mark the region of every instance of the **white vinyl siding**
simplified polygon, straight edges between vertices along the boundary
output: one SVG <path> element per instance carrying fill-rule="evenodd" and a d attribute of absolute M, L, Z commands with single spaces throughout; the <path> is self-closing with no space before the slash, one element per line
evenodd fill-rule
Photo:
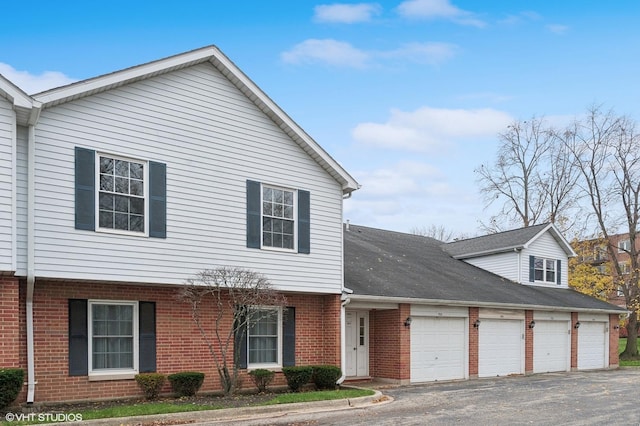
<path fill-rule="evenodd" d="M 548 231 L 540 236 L 521 252 L 521 261 L 520 265 L 522 277 L 522 282 L 529 283 L 529 256 L 533 256 L 541 258 L 557 260 L 561 260 L 561 271 L 560 269 L 561 282 L 560 286 L 555 281 L 545 284 L 555 287 L 568 287 L 568 258 L 566 253 Z M 557 269 L 557 261 L 556 266 Z"/>
<path fill-rule="evenodd" d="M 211 65 L 205 63 L 43 110 L 37 130 L 36 183 L 36 275 L 46 277 L 180 284 L 201 269 L 219 266 L 242 266 L 263 273 L 275 286 L 283 290 L 340 293 L 342 280 L 342 191 L 340 185 L 272 121 Z M 157 239 L 74 230 L 74 150 L 76 146 L 167 164 L 167 239 Z M 248 179 L 283 187 L 307 189 L 311 195 L 311 254 L 303 256 L 293 252 L 252 250 L 246 247 L 246 183 Z"/>
<path fill-rule="evenodd" d="M 17 218 L 16 235 L 17 263 L 17 275 L 26 275 L 27 265 L 27 169 L 27 146 L 28 130 L 24 127 L 17 127 L 17 162 L 16 197 Z"/>
<path fill-rule="evenodd" d="M 0 271 L 15 271 L 15 219 L 16 205 L 15 188 L 14 184 L 16 167 L 15 142 L 15 116 L 10 103 L 0 96 Z"/>
<path fill-rule="evenodd" d="M 486 270 L 510 280 L 518 282 L 520 280 L 518 268 L 519 254 L 515 252 L 506 252 L 487 256 L 465 259 L 466 262 L 482 269 Z"/>

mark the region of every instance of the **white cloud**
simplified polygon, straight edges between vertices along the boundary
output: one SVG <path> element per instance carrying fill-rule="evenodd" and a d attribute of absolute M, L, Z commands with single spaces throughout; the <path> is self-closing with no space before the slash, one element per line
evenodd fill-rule
<path fill-rule="evenodd" d="M 361 3 L 357 4 L 341 4 L 319 5 L 314 8 L 315 14 L 314 19 L 319 22 L 345 23 L 348 24 L 359 22 L 366 22 L 371 20 L 374 15 L 379 15 L 381 11 L 381 7 L 379 4 L 371 3 Z"/>
<path fill-rule="evenodd" d="M 344 66 L 357 68 L 361 68 L 365 67 L 369 59 L 369 54 L 354 47 L 348 43 L 330 39 L 310 39 L 296 45 L 290 50 L 281 54 L 282 60 L 287 63 L 298 64 L 307 63 L 305 64 L 324 63 L 334 66 Z"/>
<path fill-rule="evenodd" d="M 380 53 L 380 56 L 387 58 L 400 58 L 410 60 L 416 62 L 434 65 L 442 63 L 450 59 L 456 54 L 457 46 L 449 43 L 431 42 L 427 42 L 425 43 L 410 43 L 405 45 L 398 49 Z"/>
<path fill-rule="evenodd" d="M 6 78 L 27 93 L 30 94 L 36 93 L 75 82 L 76 80 L 71 78 L 60 72 L 50 71 L 46 71 L 41 74 L 37 75 L 32 74 L 27 71 L 19 71 L 9 65 L 4 63 L 0 63 L 0 73 Z"/>
<path fill-rule="evenodd" d="M 556 24 L 551 24 L 546 26 L 547 30 L 555 34 L 561 35 L 565 33 L 569 30 L 569 27 L 564 25 Z"/>
<path fill-rule="evenodd" d="M 403 60 L 432 65 L 439 65 L 455 56 L 458 46 L 452 44 L 436 42 L 414 43 L 406 44 L 394 50 L 380 51 L 368 51 L 359 49 L 346 42 L 329 39 L 309 39 L 298 44 L 288 51 L 282 53 L 281 58 L 284 62 L 292 64 L 314 64 L 323 63 L 334 66 L 357 68 L 365 68 L 372 65 L 376 62 L 393 61 Z"/>
<path fill-rule="evenodd" d="M 352 131 L 352 137 L 358 142 L 365 145 L 386 148 L 422 152 L 433 152 L 445 149 L 458 138 L 494 136 L 514 120 L 507 113 L 488 108 L 471 110 L 457 109 L 442 109 L 423 107 L 411 112 L 407 112 L 394 109 L 388 121 L 384 123 L 374 123 L 370 122 L 358 124 Z"/>
<path fill-rule="evenodd" d="M 445 19 L 450 20 L 458 24 L 463 25 L 474 26 L 480 28 L 487 26 L 485 22 L 477 18 L 475 14 L 471 12 L 463 10 L 451 4 L 449 0 L 406 0 L 399 5 L 397 9 L 400 15 L 407 18 L 420 19 Z"/>

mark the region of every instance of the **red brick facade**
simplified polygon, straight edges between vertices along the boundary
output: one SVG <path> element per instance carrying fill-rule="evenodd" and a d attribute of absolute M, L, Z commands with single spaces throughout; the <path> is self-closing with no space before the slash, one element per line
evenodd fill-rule
<path fill-rule="evenodd" d="M 609 365 L 612 367 L 617 367 L 619 364 L 619 316 L 616 314 L 610 314 L 609 317 Z"/>
<path fill-rule="evenodd" d="M 478 377 L 479 340 L 479 328 L 473 326 L 479 319 L 479 308 L 475 307 L 470 307 L 469 310 L 469 377 Z"/>
<path fill-rule="evenodd" d="M 527 310 L 525 313 L 525 374 L 529 374 L 533 373 L 534 366 L 533 365 L 533 360 L 534 354 L 533 350 L 534 346 L 534 329 L 529 326 L 533 320 L 533 311 Z"/>
<path fill-rule="evenodd" d="M 19 288 L 19 282 L 17 278 L 0 276 L 0 368 L 13 368 L 18 367 L 20 360 L 19 342 L 20 330 L 20 311 Z"/>
<path fill-rule="evenodd" d="M 35 401 L 94 399 L 138 396 L 142 393 L 134 380 L 90 381 L 87 376 L 69 376 L 69 326 L 68 299 L 87 299 L 148 301 L 156 303 L 156 360 L 158 372 L 168 374 L 187 370 L 204 372 L 206 376 L 201 392 L 220 391 L 219 378 L 211 355 L 192 319 L 189 305 L 178 300 L 176 287 L 105 284 L 82 282 L 61 282 L 40 280 L 36 283 L 34 295 L 34 336 L 36 392 Z M 290 294 L 287 298 L 287 305 L 296 308 L 296 365 L 329 364 L 340 366 L 340 295 L 312 295 Z M 19 346 L 16 326 L 12 345 L 0 343 L 1 351 L 8 351 L 9 346 L 21 348 L 20 354 L 26 353 L 26 335 L 22 332 Z M 203 308 L 203 324 L 209 324 L 206 329 L 209 335 L 213 335 L 213 307 L 209 313 Z M 5 286 L 3 281 L 3 289 L 10 297 L 15 297 L 11 286 Z M 26 369 L 26 356 L 20 356 L 20 366 Z M 283 376 L 279 373 L 275 384 L 285 384 Z M 243 382 L 245 387 L 254 387 L 245 375 Z M 18 354 L 13 352 L 3 352 L 17 361 Z M 20 305 L 24 305 L 24 290 L 21 295 Z M 3 307 L 12 303 L 5 303 L 3 294 Z M 164 391 L 170 391 L 168 383 Z M 2 357 L 3 362 L 10 358 Z"/>

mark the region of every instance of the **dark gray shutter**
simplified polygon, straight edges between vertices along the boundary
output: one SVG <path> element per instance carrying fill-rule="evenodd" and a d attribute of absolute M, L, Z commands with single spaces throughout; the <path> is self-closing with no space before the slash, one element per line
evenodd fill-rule
<path fill-rule="evenodd" d="M 248 248 L 261 248 L 261 186 L 260 182 L 247 180 L 246 184 L 247 218 L 247 236 L 246 234 Z"/>
<path fill-rule="evenodd" d="M 557 285 L 561 285 L 561 260 L 558 259 L 557 262 L 556 279 Z"/>
<path fill-rule="evenodd" d="M 310 195 L 309 191 L 298 190 L 298 252 L 308 254 L 310 253 Z"/>
<path fill-rule="evenodd" d="M 95 231 L 95 151 L 88 149 L 79 147 L 75 147 L 75 229 L 88 230 Z"/>
<path fill-rule="evenodd" d="M 529 280 L 530 282 L 534 282 L 535 280 L 535 257 L 533 256 L 529 256 Z"/>
<path fill-rule="evenodd" d="M 245 317 L 241 317 L 239 321 L 240 325 L 236 328 L 234 338 L 234 362 L 238 365 L 240 369 L 245 369 L 248 367 L 247 346 L 247 326 L 246 322 Z"/>
<path fill-rule="evenodd" d="M 69 366 L 69 376 L 88 376 L 88 333 L 87 300 L 74 299 L 70 299 L 68 303 L 68 314 L 69 324 L 68 328 L 69 338 L 69 352 L 68 356 Z"/>
<path fill-rule="evenodd" d="M 284 309 L 283 310 L 283 337 L 282 358 L 283 366 L 286 367 L 295 365 L 295 307 L 289 307 Z"/>
<path fill-rule="evenodd" d="M 155 302 L 139 302 L 139 371 L 143 373 L 156 371 L 156 327 Z"/>
<path fill-rule="evenodd" d="M 167 208 L 166 203 L 166 164 L 155 162 L 149 162 L 149 236 L 157 238 L 166 238 L 166 212 Z"/>

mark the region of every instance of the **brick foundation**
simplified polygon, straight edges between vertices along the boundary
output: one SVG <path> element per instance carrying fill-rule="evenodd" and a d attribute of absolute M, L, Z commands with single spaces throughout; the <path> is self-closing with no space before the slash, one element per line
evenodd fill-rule
<path fill-rule="evenodd" d="M 0 368 L 15 368 L 20 366 L 20 312 L 19 281 L 17 278 L 11 277 L 0 276 Z"/>
<path fill-rule="evenodd" d="M 189 305 L 177 299 L 177 287 L 127 285 L 80 282 L 60 282 L 39 280 L 36 284 L 34 295 L 34 334 L 36 391 L 35 402 L 130 397 L 138 397 L 143 395 L 134 380 L 90 381 L 87 376 L 73 377 L 69 375 L 68 299 L 93 299 L 147 301 L 156 302 L 156 315 L 157 371 L 166 374 L 187 370 L 204 372 L 206 376 L 201 392 L 220 391 L 220 383 L 211 354 L 192 318 Z M 287 305 L 296 308 L 296 365 L 330 364 L 340 366 L 340 295 L 313 295 L 287 294 Z M 10 334 L 11 343 L 0 342 L 0 350 L 8 355 L 1 357 L 2 362 L 17 364 L 26 369 L 26 336 L 24 324 L 24 309 L 20 309 L 21 325 L 18 329 L 16 320 L 15 333 Z M 212 306 L 210 312 L 203 308 L 203 323 L 208 324 L 207 333 L 213 337 L 214 314 Z M 3 281 L 2 289 L 8 293 L 7 300 L 17 299 L 17 281 L 5 286 Z M 12 317 L 17 318 L 17 306 L 24 306 L 24 292 L 21 292 L 21 303 L 2 302 L 10 307 Z M 252 388 L 254 383 L 243 373 L 243 387 Z M 282 385 L 286 383 L 282 374 L 278 373 L 274 385 Z M 162 391 L 171 392 L 168 383 Z M 232 318 L 228 318 L 223 321 L 229 326 Z"/>

